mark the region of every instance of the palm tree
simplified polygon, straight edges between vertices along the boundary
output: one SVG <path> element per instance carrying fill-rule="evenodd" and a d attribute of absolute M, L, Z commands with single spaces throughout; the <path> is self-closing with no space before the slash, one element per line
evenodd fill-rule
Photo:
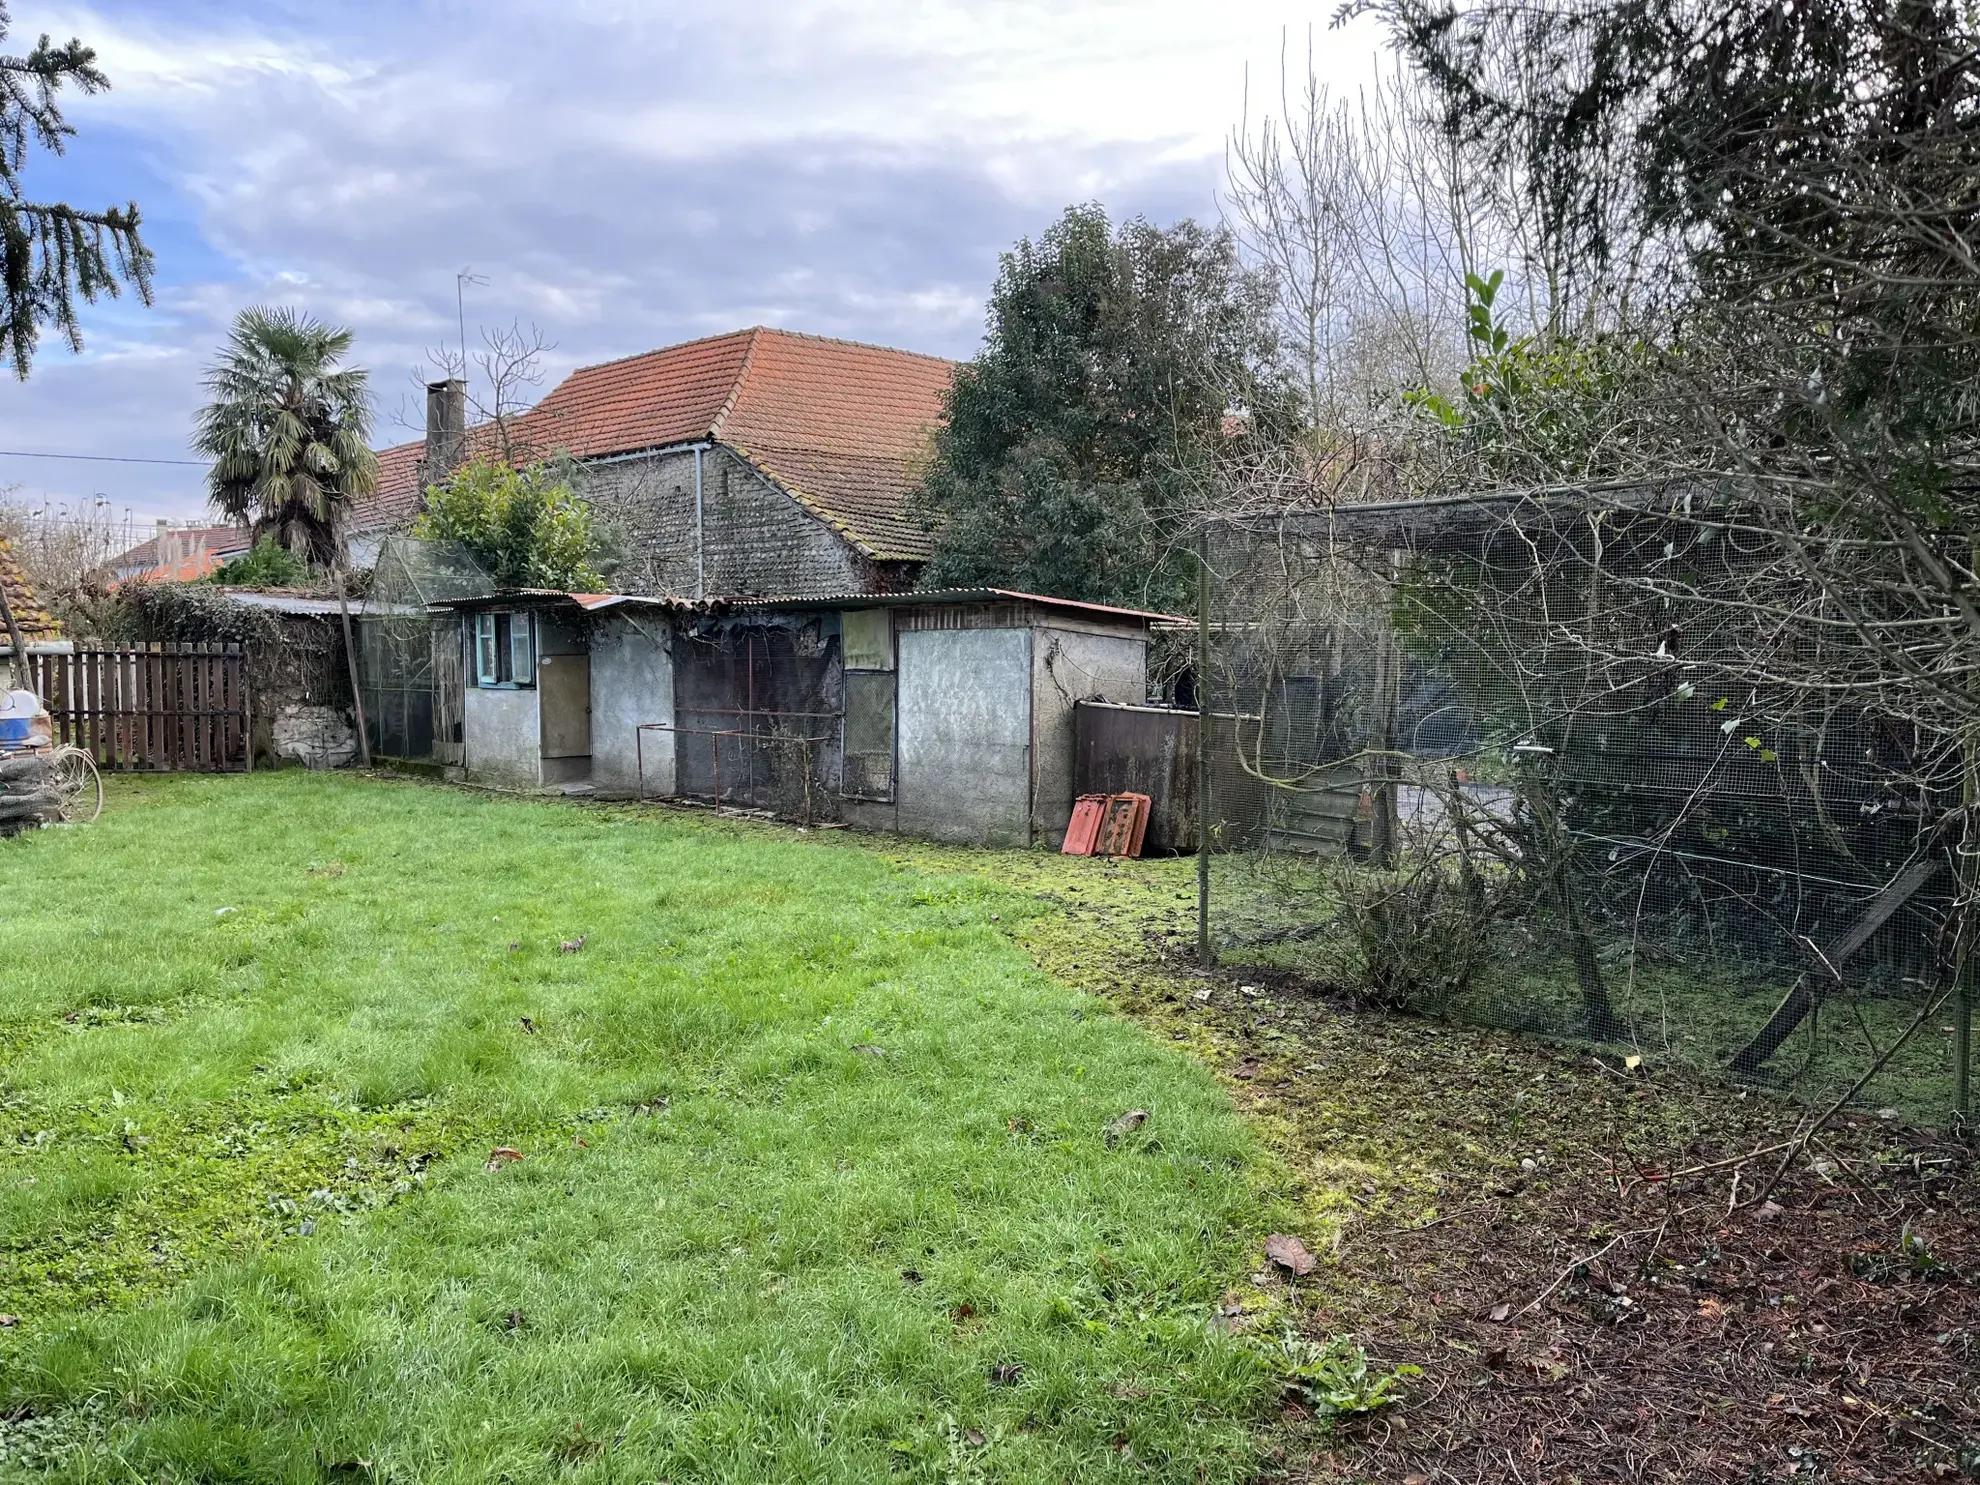
<path fill-rule="evenodd" d="M 256 539 L 272 534 L 286 548 L 316 565 L 337 566 L 342 558 L 341 517 L 348 502 L 375 489 L 378 463 L 369 446 L 371 427 L 366 371 L 337 365 L 353 344 L 352 333 L 290 309 L 248 308 L 237 316 L 226 348 L 205 379 L 212 399 L 198 414 L 195 449 L 214 460 L 207 483 L 212 504 L 231 520 L 250 523 Z"/>

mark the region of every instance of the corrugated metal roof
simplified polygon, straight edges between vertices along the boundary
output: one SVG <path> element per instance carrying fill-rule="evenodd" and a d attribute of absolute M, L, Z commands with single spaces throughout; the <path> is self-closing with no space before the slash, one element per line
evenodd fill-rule
<path fill-rule="evenodd" d="M 809 597 L 758 597 L 736 596 L 702 599 L 649 595 L 571 593 L 560 590 L 524 589 L 437 601 L 432 607 L 468 608 L 516 604 L 520 601 L 569 602 L 590 612 L 625 605 L 661 608 L 680 613 L 774 612 L 863 609 L 998 602 L 1025 602 L 1052 609 L 1107 618 L 1180 624 L 1188 621 L 1173 615 L 1084 602 L 1016 590 L 973 588 L 889 594 L 852 593 Z"/>
<path fill-rule="evenodd" d="M 217 586 L 214 591 L 243 606 L 296 616 L 338 616 L 345 610 L 337 598 L 287 590 L 251 589 Z M 356 602 L 350 602 L 349 611 L 355 619 L 365 613 L 375 616 L 382 613 L 407 614 L 423 613 L 425 609 L 410 605 L 375 604 L 366 609 Z"/>
<path fill-rule="evenodd" d="M 737 598 L 729 600 L 737 609 L 814 607 L 852 609 L 1010 601 L 1027 602 L 1056 609 L 1155 622 L 1186 622 L 1179 616 L 1075 600 L 1017 590 L 986 588 L 923 590 L 897 594 L 854 593 L 808 597 Z"/>

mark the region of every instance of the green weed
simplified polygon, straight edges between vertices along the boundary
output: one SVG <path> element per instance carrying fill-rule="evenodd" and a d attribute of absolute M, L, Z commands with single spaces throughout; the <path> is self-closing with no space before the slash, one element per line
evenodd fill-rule
<path fill-rule="evenodd" d="M 1281 1373 L 1302 1398 L 1328 1419 L 1343 1419 L 1375 1412 L 1402 1401 L 1404 1380 L 1422 1375 L 1422 1368 L 1406 1364 L 1387 1371 L 1372 1370 L 1364 1348 L 1350 1335 L 1337 1335 L 1326 1341 L 1315 1341 L 1288 1327 L 1279 1338 L 1277 1362 Z"/>

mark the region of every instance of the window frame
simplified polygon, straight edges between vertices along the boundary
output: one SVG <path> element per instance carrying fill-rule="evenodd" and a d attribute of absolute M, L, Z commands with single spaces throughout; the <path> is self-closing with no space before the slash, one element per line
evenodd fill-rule
<path fill-rule="evenodd" d="M 475 612 L 469 638 L 476 689 L 505 690 L 534 689 L 536 682 L 536 637 L 532 614 L 529 610 L 482 610 Z"/>

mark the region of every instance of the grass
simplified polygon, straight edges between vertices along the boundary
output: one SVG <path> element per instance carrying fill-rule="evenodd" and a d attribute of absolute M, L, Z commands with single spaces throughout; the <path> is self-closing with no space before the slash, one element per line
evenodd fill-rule
<path fill-rule="evenodd" d="M 0 843 L 0 1024 L 9 1161 L 0 1177 L 0 1348 L 0 1470 L 67 1480 L 1236 1480 L 1251 1468 L 1251 1424 L 1274 1382 L 1263 1351 L 1209 1322 L 1264 1222 L 1252 1140 L 1207 1071 L 1034 967 L 1011 941 L 1045 912 L 1035 897 L 899 853 L 630 811 L 491 799 L 410 784 L 289 774 L 120 785 L 101 824 Z M 1152 1117 L 1112 1146 L 1102 1131 L 1135 1107 Z"/>

